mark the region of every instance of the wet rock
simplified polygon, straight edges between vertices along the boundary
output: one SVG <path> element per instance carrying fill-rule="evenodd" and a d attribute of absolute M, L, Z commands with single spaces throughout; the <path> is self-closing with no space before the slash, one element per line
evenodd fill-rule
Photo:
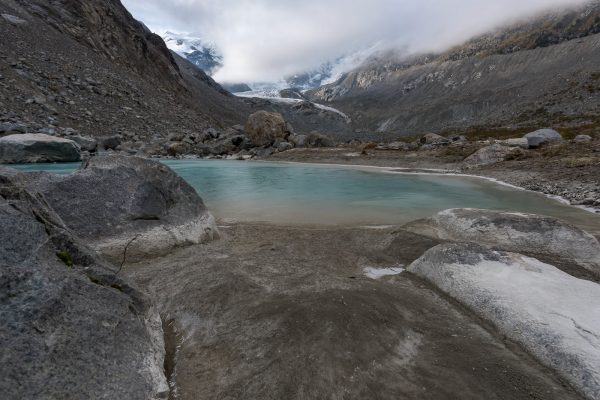
<path fill-rule="evenodd" d="M 73 136 L 69 136 L 69 138 L 79 144 L 79 145 L 83 151 L 93 152 L 97 150 L 98 145 L 97 141 L 93 138 L 78 136 L 79 135 L 75 135 Z"/>
<path fill-rule="evenodd" d="M 55 137 L 43 134 L 18 134 L 7 136 L 0 138 L 0 163 L 27 163 L 50 162 L 72 162 L 80 160 L 80 146 L 74 141 L 67 139 Z"/>
<path fill-rule="evenodd" d="M 550 129 L 542 129 L 537 131 L 529 133 L 523 137 L 527 139 L 530 148 L 536 148 L 548 143 L 555 142 L 559 142 L 563 140 L 562 136 L 557 131 Z"/>
<path fill-rule="evenodd" d="M 576 227 L 553 218 L 529 214 L 502 212 L 489 210 L 471 209 L 450 209 L 441 212 L 426 220 L 411 224 L 411 231 L 439 239 L 466 242 L 472 242 L 504 250 L 526 254 L 538 254 L 576 263 L 600 276 L 600 244 L 594 236 Z"/>
<path fill-rule="evenodd" d="M 249 116 L 249 117 L 246 123 L 245 131 L 254 146 L 269 146 L 273 144 L 276 139 L 286 139 L 292 133 L 290 130 L 288 125 L 281 114 L 263 111 L 259 111 Z"/>
<path fill-rule="evenodd" d="M 117 268 L 100 258 L 73 234 L 39 194 L 26 188 L 24 174 L 13 173 L 0 169 L 0 289 L 2 324 L 0 331 L 0 345 L 3 349 L 0 364 L 3 374 L 0 386 L 3 397 L 13 399 L 119 398 L 148 399 L 167 398 L 169 388 L 163 372 L 164 348 L 160 317 L 148 299 L 117 274 Z"/>
<path fill-rule="evenodd" d="M 433 248 L 409 266 L 408 270 L 430 281 L 442 291 L 456 300 L 496 327 L 500 333 L 520 344 L 546 366 L 556 371 L 588 398 L 595 399 L 600 396 L 600 335 L 600 308 L 589 305 L 600 303 L 600 286 L 593 282 L 578 279 L 538 260 L 513 253 L 493 251 L 475 244 L 444 244 Z"/>
<path fill-rule="evenodd" d="M 193 188 L 166 166 L 160 163 L 135 157 L 101 155 L 92 158 L 76 173 L 66 176 L 42 174 L 31 177 L 28 186 L 41 193 L 70 229 L 76 233 L 92 247 L 116 262 L 122 262 L 125 250 L 127 260 L 132 261 L 166 254 L 176 247 L 201 243 L 215 238 L 218 234 L 214 220 Z"/>
<path fill-rule="evenodd" d="M 492 144 L 494 145 L 487 146 L 479 150 L 473 154 L 467 157 L 463 162 L 466 166 L 472 167 L 475 166 L 480 166 L 493 164 L 504 161 L 509 154 L 514 150 L 511 148 L 497 144 Z"/>

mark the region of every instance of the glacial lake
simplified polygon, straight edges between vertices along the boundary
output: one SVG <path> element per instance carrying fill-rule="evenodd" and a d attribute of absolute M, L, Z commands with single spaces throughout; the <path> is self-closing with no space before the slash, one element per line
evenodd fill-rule
<path fill-rule="evenodd" d="M 163 160 L 169 166 L 195 188 L 216 217 L 232 221 L 259 221 L 279 223 L 359 225 L 395 225 L 430 216 L 438 211 L 450 208 L 480 208 L 532 213 L 553 216 L 569 221 L 595 234 L 600 234 L 600 216 L 562 203 L 540 194 L 517 189 L 480 178 L 448 175 L 400 173 L 393 169 L 302 164 L 211 160 Z M 79 168 L 79 163 L 67 164 L 34 164 L 11 166 L 22 171 L 45 171 L 60 174 L 69 174 Z"/>

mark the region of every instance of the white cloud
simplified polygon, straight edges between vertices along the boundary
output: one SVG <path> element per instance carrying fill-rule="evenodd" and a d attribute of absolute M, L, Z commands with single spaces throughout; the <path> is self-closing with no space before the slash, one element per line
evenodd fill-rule
<path fill-rule="evenodd" d="M 203 38 L 214 43 L 224 54 L 224 66 L 215 77 L 220 81 L 235 82 L 275 81 L 284 76 L 304 71 L 336 57 L 355 51 L 376 47 L 398 47 L 412 53 L 442 50 L 513 19 L 527 16 L 551 7 L 581 4 L 586 0 L 301 0 L 123 0 L 124 5 L 138 18 L 155 31 L 196 32 Z"/>

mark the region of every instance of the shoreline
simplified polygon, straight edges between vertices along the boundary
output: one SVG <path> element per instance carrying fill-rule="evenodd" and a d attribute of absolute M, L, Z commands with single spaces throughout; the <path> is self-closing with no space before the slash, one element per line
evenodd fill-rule
<path fill-rule="evenodd" d="M 527 159 L 505 161 L 468 168 L 462 163 L 463 158 L 444 154 L 443 149 L 409 152 L 389 150 L 377 150 L 359 157 L 347 157 L 347 149 L 342 148 L 324 149 L 294 149 L 286 152 L 274 154 L 260 160 L 272 162 L 299 163 L 356 167 L 367 167 L 379 170 L 398 170 L 403 173 L 450 174 L 461 176 L 482 178 L 508 187 L 542 194 L 546 197 L 594 214 L 600 214 L 600 181 L 598 180 L 599 166 L 592 163 L 582 167 L 572 167 L 571 161 L 577 157 L 596 157 L 595 153 L 600 152 L 600 147 L 596 145 L 586 148 L 578 144 L 571 144 L 563 148 L 563 153 L 549 158 L 542 153 L 531 153 Z"/>
<path fill-rule="evenodd" d="M 572 207 L 595 214 L 600 214 L 600 209 L 579 205 L 572 204 L 572 202 L 562 196 L 545 193 L 520 186 L 489 176 L 464 173 L 456 170 L 441 169 L 423 168 L 395 167 L 370 165 L 327 163 L 304 161 L 276 161 L 265 159 L 258 159 L 254 160 L 245 160 L 243 161 L 301 165 L 331 166 L 356 169 L 373 169 L 377 172 L 394 174 L 417 175 L 448 176 L 475 178 L 481 179 L 514 189 L 539 194 L 547 198 Z M 402 171 L 403 168 L 408 171 Z"/>

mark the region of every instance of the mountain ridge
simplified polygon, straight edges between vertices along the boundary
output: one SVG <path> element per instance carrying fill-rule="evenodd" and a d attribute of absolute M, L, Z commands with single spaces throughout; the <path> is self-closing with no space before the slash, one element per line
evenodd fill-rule
<path fill-rule="evenodd" d="M 595 98 L 589 98 L 598 88 L 596 76 L 598 59 L 597 33 L 600 29 L 600 2 L 594 1 L 579 9 L 547 13 L 538 18 L 474 38 L 441 54 L 402 58 L 390 53 L 373 57 L 360 67 L 346 74 L 338 81 L 309 92 L 308 97 L 314 101 L 326 102 L 350 115 L 355 122 L 355 130 L 365 132 L 374 130 L 407 135 L 429 130 L 442 131 L 464 131 L 472 129 L 517 129 L 524 126 L 573 125 L 591 126 L 598 122 L 589 116 L 598 111 L 599 104 Z M 556 79 L 563 74 L 566 78 Z"/>

